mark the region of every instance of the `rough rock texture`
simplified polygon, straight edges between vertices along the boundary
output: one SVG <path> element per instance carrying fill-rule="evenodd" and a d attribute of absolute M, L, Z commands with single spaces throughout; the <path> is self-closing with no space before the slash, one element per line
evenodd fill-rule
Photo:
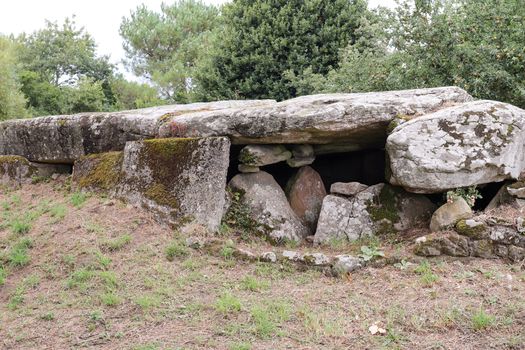
<path fill-rule="evenodd" d="M 264 171 L 250 174 L 238 174 L 230 181 L 229 186 L 233 191 L 239 191 L 243 193 L 241 202 L 249 208 L 254 219 L 265 228 L 265 233 L 274 243 L 283 243 L 288 240 L 299 241 L 308 235 L 308 229 L 301 222 L 290 206 L 284 192 L 272 176 Z"/>
<path fill-rule="evenodd" d="M 430 230 L 433 232 L 443 230 L 455 225 L 458 221 L 472 217 L 473 213 L 470 207 L 463 198 L 459 197 L 455 197 L 453 201 L 445 204 L 436 210 L 432 216 L 430 224 Z"/>
<path fill-rule="evenodd" d="M 506 187 L 508 193 L 512 196 L 521 199 L 525 199 L 525 183 L 524 183 L 520 181 Z"/>
<path fill-rule="evenodd" d="M 302 144 L 304 145 L 294 145 L 292 148 L 292 158 L 288 159 L 287 162 L 288 165 L 293 168 L 296 168 L 312 164 L 315 160 L 315 156 L 314 149 L 312 145 Z"/>
<path fill-rule="evenodd" d="M 229 163 L 229 153 L 230 143 L 227 138 L 205 138 L 203 139 L 157 139 L 127 143 L 123 156 L 122 171 L 116 191 L 116 196 L 124 199 L 132 204 L 149 208 L 158 214 L 160 218 L 164 219 L 171 223 L 181 225 L 189 223 L 201 224 L 213 232 L 218 228 L 222 218 L 225 201 L 225 191 L 227 171 Z"/>
<path fill-rule="evenodd" d="M 339 255 L 335 256 L 332 267 L 332 271 L 334 275 L 339 276 L 345 275 L 364 266 L 364 263 L 362 259 L 353 256 L 347 255 Z"/>
<path fill-rule="evenodd" d="M 114 152 L 109 152 L 89 155 L 80 157 L 74 164 L 72 180 L 72 185 L 76 188 L 96 192 L 106 192 L 110 195 L 114 195 L 121 176 L 121 170 L 123 158 L 123 152 L 116 151 Z"/>
<path fill-rule="evenodd" d="M 309 229 L 309 234 L 314 234 L 324 197 L 327 195 L 321 176 L 315 170 L 308 166 L 301 168 L 289 181 L 286 187 L 286 194 L 291 207 L 305 226 Z"/>
<path fill-rule="evenodd" d="M 333 239 L 339 239 L 346 238 L 353 241 L 365 236 L 400 231 L 419 226 L 427 222 L 435 207 L 426 197 L 408 193 L 399 188 L 395 188 L 389 185 L 379 184 L 367 188 L 351 198 L 346 198 L 330 195 L 325 197 L 322 207 L 314 240 L 316 244 L 326 243 Z"/>
<path fill-rule="evenodd" d="M 284 146 L 280 145 L 248 145 L 243 148 L 240 152 L 239 156 L 239 160 L 242 164 L 253 167 L 258 167 L 272 164 L 287 160 L 291 158 L 292 154 L 291 152 L 287 150 Z"/>
<path fill-rule="evenodd" d="M 177 116 L 171 119 L 187 131 L 186 136 L 229 136 L 234 144 L 333 144 L 332 148 L 340 146 L 346 149 L 360 149 L 372 146 L 383 146 L 387 127 L 391 120 L 399 114 L 414 117 L 429 113 L 447 106 L 473 100 L 463 89 L 455 87 L 351 94 L 330 94 L 305 96 L 265 106 L 228 110 L 207 111 Z M 160 137 L 171 135 L 169 119 L 159 130 Z"/>
<path fill-rule="evenodd" d="M 368 188 L 368 186 L 360 183 L 358 182 L 351 182 L 347 183 L 337 182 L 333 184 L 332 184 L 330 188 L 330 193 L 332 194 L 336 194 L 346 196 L 354 196 L 360 192 Z"/>
<path fill-rule="evenodd" d="M 0 184 L 13 186 L 11 185 L 17 186 L 26 183 L 31 182 L 31 178 L 36 174 L 36 169 L 31 164 L 28 160 L 23 157 L 17 156 L 0 156 Z"/>
<path fill-rule="evenodd" d="M 0 123 L 0 154 L 10 154 L 24 156 L 31 161 L 51 163 L 67 163 L 71 164 L 82 156 L 89 154 L 123 150 L 126 142 L 154 138 L 158 133 L 158 129 L 162 125 L 169 130 L 169 136 L 179 137 L 178 133 L 184 134 L 185 130 L 176 123 L 177 117 L 189 113 L 195 113 L 199 111 L 206 111 L 276 104 L 274 101 L 265 100 L 259 101 L 227 101 L 165 106 L 129 111 L 101 113 L 86 113 L 64 116 L 51 116 L 31 119 L 11 120 Z M 165 124 L 168 119 L 174 122 Z"/>
<path fill-rule="evenodd" d="M 472 219 L 458 221 L 455 229 L 457 233 L 450 232 L 438 233 L 434 233 L 417 239 L 415 247 L 415 253 L 424 256 L 436 256 L 440 255 L 461 256 L 471 256 L 483 258 L 494 258 L 499 257 L 515 261 L 520 261 L 525 259 L 525 236 L 520 231 L 520 217 L 513 222 L 503 218 L 484 215 L 480 215 Z"/>
<path fill-rule="evenodd" d="M 442 192 L 450 189 L 519 178 L 524 169 L 525 163 L 524 141 L 525 137 L 525 111 L 512 105 L 493 101 L 475 101 L 443 109 L 399 125 L 388 138 L 386 147 L 390 161 L 390 183 L 402 186 L 409 191 L 424 193 Z"/>
<path fill-rule="evenodd" d="M 49 177 L 54 174 L 61 174 L 70 172 L 70 167 L 66 165 L 52 164 L 45 164 L 29 162 L 25 157 L 9 155 L 7 156 L 0 156 L 0 184 L 11 186 L 18 186 L 25 183 L 32 183 L 33 178 L 42 177 Z"/>

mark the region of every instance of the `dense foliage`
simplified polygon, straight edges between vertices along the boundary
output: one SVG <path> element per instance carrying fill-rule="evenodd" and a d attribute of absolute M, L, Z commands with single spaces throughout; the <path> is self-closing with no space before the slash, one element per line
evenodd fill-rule
<path fill-rule="evenodd" d="M 382 8 L 369 11 L 365 0 L 234 0 L 221 8 L 205 4 L 198 0 L 176 0 L 171 5 L 163 4 L 160 14 L 141 6 L 121 23 L 120 31 L 127 57 L 126 65 L 146 83 L 128 82 L 105 57 L 97 55 L 95 41 L 83 28 L 78 29 L 72 19 L 60 24 L 48 22 L 43 29 L 17 38 L 0 36 L 0 119 L 51 114 L 138 108 L 172 102 L 179 103 L 225 99 L 271 98 L 280 100 L 295 96 L 321 92 L 354 92 L 416 88 L 451 85 L 460 86 L 476 97 L 505 101 L 525 108 L 525 7 L 522 0 L 402 0 L 394 10 Z"/>

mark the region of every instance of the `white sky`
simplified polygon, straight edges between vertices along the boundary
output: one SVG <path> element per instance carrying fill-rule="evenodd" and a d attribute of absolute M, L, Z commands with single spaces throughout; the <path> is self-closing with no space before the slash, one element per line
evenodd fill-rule
<path fill-rule="evenodd" d="M 0 34 L 19 34 L 23 32 L 29 33 L 44 27 L 46 19 L 53 21 L 63 22 L 64 18 L 75 15 L 77 26 L 83 26 L 93 36 L 98 46 L 98 54 L 110 55 L 112 63 L 119 63 L 124 57 L 124 52 L 122 48 L 122 40 L 118 32 L 122 17 L 127 16 L 140 4 L 144 4 L 152 10 L 160 10 L 160 5 L 163 0 L 0 0 Z M 395 4 L 394 0 L 369 0 L 370 5 L 374 7 L 378 5 L 393 7 Z M 210 4 L 221 4 L 229 0 L 203 0 Z M 169 4 L 171 0 L 165 0 Z M 119 66 L 123 72 L 123 66 Z"/>

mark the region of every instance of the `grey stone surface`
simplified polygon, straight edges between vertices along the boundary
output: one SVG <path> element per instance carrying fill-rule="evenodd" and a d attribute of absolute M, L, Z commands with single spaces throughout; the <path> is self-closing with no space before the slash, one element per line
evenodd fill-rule
<path fill-rule="evenodd" d="M 400 188 L 395 188 L 389 185 L 379 184 L 370 187 L 358 193 L 353 197 L 347 198 L 331 195 L 326 196 L 323 203 L 314 240 L 315 244 L 327 243 L 331 240 L 346 239 L 353 241 L 366 236 L 405 230 L 423 224 L 428 221 L 435 207 L 426 197 L 408 193 Z"/>
<path fill-rule="evenodd" d="M 420 116 L 447 106 L 469 101 L 473 98 L 457 86 L 425 89 L 383 92 L 347 94 L 330 94 L 305 96 L 277 103 L 260 106 L 227 110 L 205 111 L 177 116 L 172 119 L 188 131 L 186 136 L 229 136 L 234 144 L 333 144 L 355 149 L 361 149 L 373 146 L 383 146 L 388 125 L 394 117 L 401 114 L 413 117 Z M 159 130 L 159 136 L 170 135 L 169 120 Z"/>
<path fill-rule="evenodd" d="M 25 156 L 29 161 L 52 163 L 66 163 L 71 164 L 83 155 L 113 151 L 122 151 L 127 141 L 134 141 L 155 138 L 161 125 L 168 131 L 166 137 L 179 137 L 186 133 L 185 127 L 181 126 L 177 123 L 177 118 L 187 113 L 194 113 L 224 109 L 241 108 L 275 104 L 275 101 L 265 100 L 260 101 L 224 101 L 208 103 L 199 103 L 183 105 L 171 105 L 128 111 L 100 113 L 83 113 L 74 115 L 58 116 L 51 116 L 36 118 L 4 121 L 0 123 L 0 156 L 9 154 Z"/>
<path fill-rule="evenodd" d="M 330 193 L 333 194 L 341 195 L 346 196 L 354 196 L 360 192 L 368 188 L 368 186 L 360 183 L 358 182 L 351 182 L 347 183 L 337 182 L 333 184 L 332 184 L 330 188 Z"/>
<path fill-rule="evenodd" d="M 260 169 L 260 168 L 256 166 L 252 166 L 243 164 L 239 164 L 238 167 L 239 172 L 244 173 L 255 173 L 261 170 Z"/>
<path fill-rule="evenodd" d="M 305 264 L 315 266 L 325 266 L 330 264 L 331 260 L 329 257 L 322 253 L 316 252 L 318 253 L 307 253 L 303 255 L 302 260 L 303 260 Z"/>
<path fill-rule="evenodd" d="M 287 162 L 288 165 L 293 168 L 296 168 L 312 164 L 316 159 L 313 146 L 306 144 L 300 145 L 295 145 L 291 147 L 292 153 L 292 158 L 288 159 Z"/>
<path fill-rule="evenodd" d="M 471 218 L 473 214 L 471 209 L 464 199 L 460 197 L 455 197 L 453 202 L 446 203 L 436 210 L 432 216 L 430 226 L 430 230 L 434 232 L 446 229 L 455 225 L 461 220 Z"/>
<path fill-rule="evenodd" d="M 228 138 L 216 138 L 190 139 L 160 139 L 132 142 L 127 143 L 123 156 L 122 173 L 116 191 L 116 196 L 125 200 L 134 205 L 148 208 L 157 214 L 162 219 L 170 223 L 181 225 L 191 223 L 203 225 L 211 231 L 217 230 L 222 218 L 225 202 L 225 192 L 227 171 L 229 163 L 229 151 L 230 143 Z"/>
<path fill-rule="evenodd" d="M 0 156 L 0 184 L 10 186 L 18 186 L 27 183 L 31 183 L 34 178 L 41 177 L 50 177 L 55 174 L 67 174 L 71 171 L 71 166 L 56 164 L 46 164 L 30 162 L 25 158 L 21 156 L 15 156 L 10 155 L 6 156 Z"/>
<path fill-rule="evenodd" d="M 363 261 L 356 257 L 349 255 L 339 255 L 334 257 L 334 260 L 332 266 L 332 271 L 334 275 L 339 276 L 347 274 L 356 270 L 363 267 Z"/>
<path fill-rule="evenodd" d="M 300 241 L 308 235 L 308 230 L 302 223 L 290 206 L 284 192 L 272 176 L 264 171 L 250 174 L 238 174 L 230 181 L 229 186 L 233 191 L 243 191 L 242 203 L 249 208 L 254 219 L 264 228 L 264 232 L 270 240 L 276 243 L 283 243 L 287 240 Z"/>
<path fill-rule="evenodd" d="M 402 186 L 413 192 L 427 193 L 442 192 L 451 189 L 512 179 L 518 179 L 524 169 L 525 161 L 525 111 L 509 104 L 492 101 L 474 101 L 443 109 L 409 121 L 400 125 L 388 137 L 386 147 L 390 161 L 390 183 Z"/>
<path fill-rule="evenodd" d="M 321 176 L 315 170 L 308 166 L 301 168 L 288 182 L 286 189 L 286 194 L 291 207 L 304 225 L 308 228 L 309 234 L 314 234 L 319 216 L 324 197 L 327 195 Z"/>
<path fill-rule="evenodd" d="M 242 164 L 247 165 L 253 167 L 258 167 L 272 164 L 287 160 L 291 158 L 292 154 L 291 152 L 287 150 L 284 146 L 280 145 L 248 145 L 243 148 L 240 152 L 239 156 L 239 160 Z"/>

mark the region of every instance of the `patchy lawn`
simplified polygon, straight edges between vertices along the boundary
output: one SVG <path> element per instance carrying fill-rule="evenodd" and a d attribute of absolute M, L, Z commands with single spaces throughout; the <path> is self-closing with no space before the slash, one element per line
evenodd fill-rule
<path fill-rule="evenodd" d="M 368 267 L 342 279 L 327 277 L 315 270 L 302 271 L 291 265 L 235 261 L 229 254 L 214 256 L 187 248 L 182 238 L 166 227 L 156 224 L 149 214 L 116 201 L 70 192 L 61 181 L 24 186 L 21 190 L 0 192 L 0 345 L 6 349 L 58 349 L 81 348 L 114 349 L 510 349 L 525 349 L 525 273 L 520 264 L 510 265 L 500 260 L 462 259 L 408 259 L 404 263 L 378 268 Z M 384 251 L 404 250 L 407 245 L 378 242 Z M 258 240 L 248 243 L 231 236 L 236 243 L 266 249 L 265 243 Z M 368 328 L 375 324 L 387 331 L 373 336 Z M 356 247 L 331 247 L 331 254 Z"/>

